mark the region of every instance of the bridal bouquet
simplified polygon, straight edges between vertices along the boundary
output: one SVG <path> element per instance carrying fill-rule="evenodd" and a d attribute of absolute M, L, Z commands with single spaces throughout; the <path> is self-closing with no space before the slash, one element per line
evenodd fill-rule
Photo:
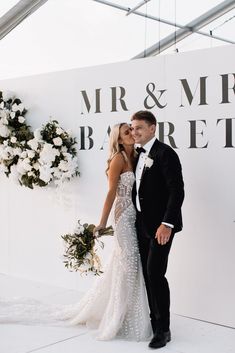
<path fill-rule="evenodd" d="M 8 91 L 2 92 L 0 90 L 0 165 L 1 169 L 8 177 L 11 171 L 11 167 L 16 165 L 26 145 L 27 140 L 31 139 L 33 136 L 29 126 L 27 125 L 24 117 L 27 111 L 24 106 L 20 99 L 15 97 L 13 93 Z"/>
<path fill-rule="evenodd" d="M 57 121 L 55 120 L 49 122 L 40 129 L 34 130 L 34 137 L 27 142 L 27 147 L 20 156 L 17 166 L 18 177 L 20 184 L 33 189 L 35 185 L 42 187 L 47 185 L 53 181 L 55 185 L 59 185 L 75 176 L 79 175 L 75 144 L 76 144 L 76 139 L 70 136 L 69 132 L 60 127 Z"/>
<path fill-rule="evenodd" d="M 99 275 L 103 273 L 101 269 L 101 262 L 99 257 L 96 252 L 97 250 L 95 247 L 97 243 L 102 249 L 104 246 L 103 242 L 98 239 L 100 237 L 104 235 L 113 235 L 114 232 L 112 226 L 106 228 L 99 231 L 94 235 L 93 233 L 95 226 L 94 224 L 81 224 L 79 220 L 78 223 L 73 234 L 68 234 L 61 236 L 65 243 L 65 247 L 64 260 L 65 267 L 73 271 L 79 271 L 86 274 L 91 273 L 95 275 Z"/>

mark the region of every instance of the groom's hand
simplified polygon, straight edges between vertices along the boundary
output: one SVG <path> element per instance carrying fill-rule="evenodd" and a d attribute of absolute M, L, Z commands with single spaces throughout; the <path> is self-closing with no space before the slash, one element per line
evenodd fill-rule
<path fill-rule="evenodd" d="M 163 224 L 161 224 L 158 228 L 155 237 L 160 245 L 165 245 L 169 240 L 171 235 L 172 229 L 168 227 Z"/>

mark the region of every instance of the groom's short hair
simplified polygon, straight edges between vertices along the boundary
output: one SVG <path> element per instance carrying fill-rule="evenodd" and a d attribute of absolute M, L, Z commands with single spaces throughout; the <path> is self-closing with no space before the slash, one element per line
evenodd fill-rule
<path fill-rule="evenodd" d="M 136 120 L 143 120 L 150 125 L 156 125 L 157 123 L 155 116 L 149 111 L 145 110 L 141 110 L 133 114 L 132 118 L 131 116 L 131 121 Z"/>

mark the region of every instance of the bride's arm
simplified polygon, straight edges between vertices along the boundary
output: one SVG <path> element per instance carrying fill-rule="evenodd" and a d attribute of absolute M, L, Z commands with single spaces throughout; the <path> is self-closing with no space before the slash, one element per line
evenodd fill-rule
<path fill-rule="evenodd" d="M 106 227 L 107 222 L 113 203 L 115 199 L 117 187 L 120 175 L 121 174 L 124 167 L 124 160 L 121 154 L 119 153 L 111 160 L 110 165 L 108 172 L 108 192 L 105 200 L 101 217 L 99 224 L 96 228 L 95 226 L 95 231 L 102 229 Z"/>

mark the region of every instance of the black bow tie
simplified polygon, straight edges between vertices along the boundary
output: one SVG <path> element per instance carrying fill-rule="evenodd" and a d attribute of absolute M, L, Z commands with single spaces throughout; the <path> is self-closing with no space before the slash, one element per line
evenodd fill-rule
<path fill-rule="evenodd" d="M 142 151 L 144 153 L 147 151 L 142 147 L 138 147 L 137 146 L 136 151 L 139 155 Z"/>

